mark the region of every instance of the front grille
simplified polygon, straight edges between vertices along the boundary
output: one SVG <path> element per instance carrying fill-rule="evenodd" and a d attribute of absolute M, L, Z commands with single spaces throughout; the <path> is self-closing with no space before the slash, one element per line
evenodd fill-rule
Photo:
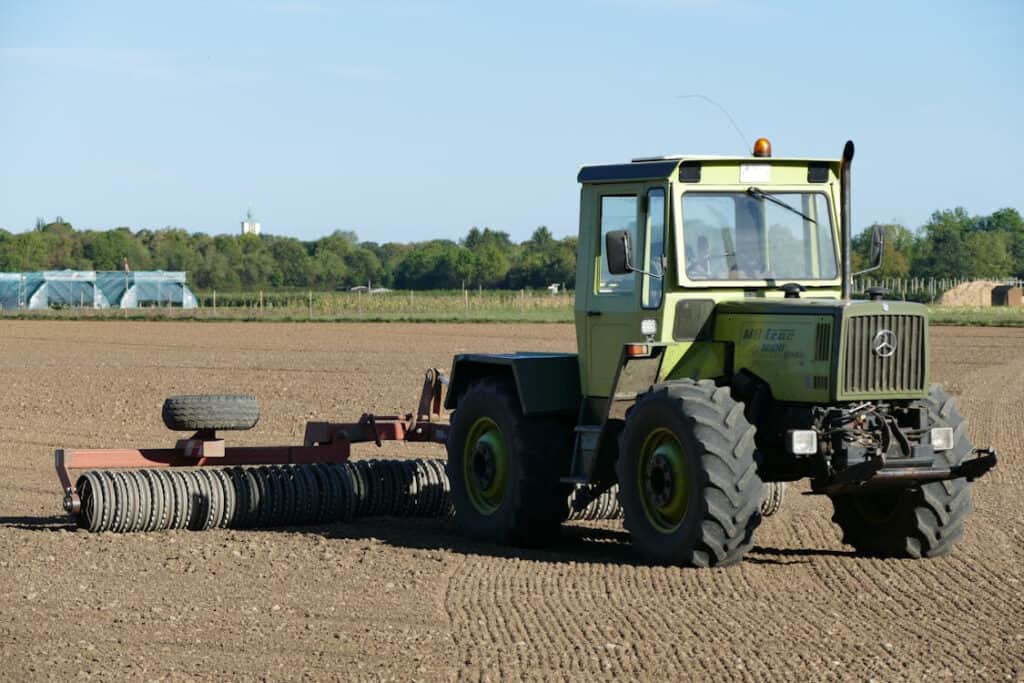
<path fill-rule="evenodd" d="M 924 317 L 919 315 L 895 315 L 869 315 L 849 317 L 846 322 L 845 367 L 843 371 L 843 393 L 851 394 L 915 392 L 925 389 L 926 373 L 925 342 L 926 329 Z M 895 351 L 887 358 L 874 352 L 879 333 L 885 330 L 892 332 L 895 337 Z"/>
<path fill-rule="evenodd" d="M 814 361 L 828 361 L 831 356 L 831 323 L 825 322 L 819 322 L 816 327 L 815 354 Z"/>

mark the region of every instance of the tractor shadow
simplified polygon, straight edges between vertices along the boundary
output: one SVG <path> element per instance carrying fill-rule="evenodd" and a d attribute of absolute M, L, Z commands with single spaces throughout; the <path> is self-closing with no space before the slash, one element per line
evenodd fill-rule
<path fill-rule="evenodd" d="M 375 540 L 397 548 L 446 551 L 459 554 L 562 564 L 615 564 L 627 566 L 650 566 L 633 549 L 629 533 L 613 522 L 595 525 L 569 523 L 562 526 L 560 536 L 545 547 L 510 547 L 464 538 L 451 517 L 426 518 L 370 517 L 331 525 L 274 527 L 258 530 L 263 532 L 317 534 L 329 539 L 358 541 Z M 813 548 L 782 548 L 754 545 L 742 562 L 757 565 L 786 565 L 811 563 L 817 558 L 835 557 L 846 558 L 860 557 L 855 551 Z M 77 525 L 65 515 L 44 516 L 0 516 L 0 529 L 5 528 L 40 532 L 78 531 Z"/>
<path fill-rule="evenodd" d="M 466 539 L 460 532 L 452 518 L 411 518 L 373 517 L 327 526 L 307 527 L 301 530 L 311 533 L 317 533 L 329 539 L 362 541 L 373 539 L 396 548 L 443 551 L 466 555 L 524 560 L 551 563 L 614 564 L 642 566 L 646 563 L 636 555 L 631 545 L 629 534 L 620 528 L 581 525 L 576 523 L 563 525 L 560 536 L 544 547 L 511 547 Z M 274 530 L 287 533 L 289 528 L 279 528 Z"/>
<path fill-rule="evenodd" d="M 78 527 L 67 515 L 52 515 L 50 516 L 0 516 L 0 528 L 9 528 L 34 531 L 73 531 Z"/>
<path fill-rule="evenodd" d="M 755 545 L 744 558 L 744 562 L 753 564 L 778 565 L 809 564 L 817 558 L 837 557 L 846 558 L 855 558 L 860 556 L 853 550 L 843 550 L 819 548 L 781 548 Z"/>
<path fill-rule="evenodd" d="M 373 517 L 360 519 L 349 523 L 301 528 L 308 533 L 316 533 L 330 539 L 363 541 L 373 539 L 396 548 L 445 551 L 459 554 L 562 564 L 612 564 L 628 566 L 652 566 L 639 557 L 632 545 L 629 533 L 619 526 L 595 526 L 573 523 L 562 525 L 560 537 L 543 547 L 509 547 L 463 538 L 453 518 L 413 518 Z M 855 551 L 811 548 L 783 548 L 754 546 L 742 562 L 759 565 L 787 565 L 812 563 L 819 558 L 836 557 L 857 558 Z M 273 530 L 287 533 L 298 529 L 281 527 Z"/>

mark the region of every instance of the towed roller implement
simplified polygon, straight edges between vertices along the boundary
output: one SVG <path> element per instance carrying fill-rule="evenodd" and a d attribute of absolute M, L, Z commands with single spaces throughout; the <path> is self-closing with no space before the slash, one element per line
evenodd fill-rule
<path fill-rule="evenodd" d="M 168 429 L 195 432 L 170 448 L 116 449 L 56 449 L 55 470 L 64 493 L 63 506 L 81 528 L 96 532 L 143 532 L 173 529 L 256 528 L 347 522 L 364 516 L 437 517 L 453 514 L 446 464 L 442 459 L 351 459 L 352 444 L 398 441 L 445 444 L 449 426 L 440 420 L 442 388 L 448 382 L 441 370 L 427 370 L 417 412 L 399 416 L 364 415 L 355 423 L 308 422 L 302 446 L 227 446 L 217 431 L 250 429 L 256 425 L 260 414 L 255 399 L 248 396 L 178 396 L 165 400 L 162 416 Z M 588 520 L 621 517 L 615 490 L 571 509 L 569 520 Z"/>

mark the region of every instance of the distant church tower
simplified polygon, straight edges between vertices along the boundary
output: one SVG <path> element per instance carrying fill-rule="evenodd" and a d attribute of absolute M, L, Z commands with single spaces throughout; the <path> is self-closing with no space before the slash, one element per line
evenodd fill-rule
<path fill-rule="evenodd" d="M 250 234 L 259 235 L 261 231 L 261 224 L 253 218 L 251 209 L 247 211 L 245 220 L 241 222 L 241 235 Z"/>

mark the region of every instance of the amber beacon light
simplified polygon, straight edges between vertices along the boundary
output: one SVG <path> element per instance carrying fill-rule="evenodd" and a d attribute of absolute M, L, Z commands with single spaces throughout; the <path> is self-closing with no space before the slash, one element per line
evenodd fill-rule
<path fill-rule="evenodd" d="M 771 157 L 771 143 L 767 138 L 761 137 L 755 141 L 753 149 L 753 157 Z"/>

